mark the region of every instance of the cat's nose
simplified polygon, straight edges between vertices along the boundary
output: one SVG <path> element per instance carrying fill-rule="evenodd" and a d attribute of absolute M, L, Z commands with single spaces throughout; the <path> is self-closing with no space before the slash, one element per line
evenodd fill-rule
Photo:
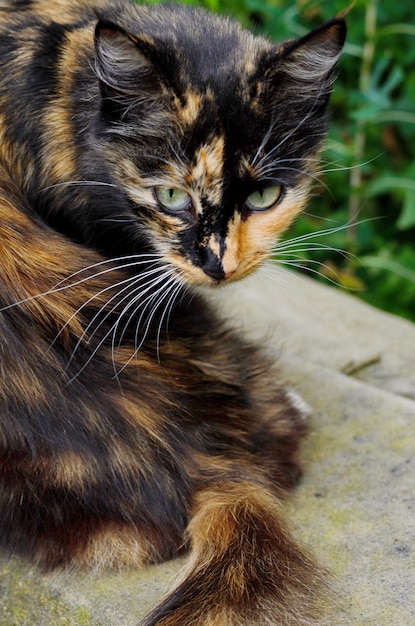
<path fill-rule="evenodd" d="M 201 266 L 205 274 L 206 274 L 215 280 L 223 280 L 225 277 L 225 273 L 221 259 L 214 253 L 210 247 L 205 247 L 200 249 Z"/>
<path fill-rule="evenodd" d="M 202 266 L 202 268 L 205 274 L 206 274 L 215 280 L 223 280 L 225 277 L 225 273 L 222 264 L 216 264 L 210 263 Z"/>

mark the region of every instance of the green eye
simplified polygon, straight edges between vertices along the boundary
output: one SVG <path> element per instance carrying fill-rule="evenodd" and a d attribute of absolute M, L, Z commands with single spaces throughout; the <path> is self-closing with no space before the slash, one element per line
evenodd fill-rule
<path fill-rule="evenodd" d="M 278 203 L 281 198 L 283 189 L 281 185 L 272 185 L 274 186 L 260 187 L 255 191 L 249 195 L 246 201 L 246 206 L 253 211 L 263 211 L 271 208 Z"/>
<path fill-rule="evenodd" d="M 191 205 L 191 199 L 188 193 L 180 189 L 165 187 L 156 187 L 154 191 L 156 198 L 162 207 L 173 212 L 179 212 L 187 210 Z"/>

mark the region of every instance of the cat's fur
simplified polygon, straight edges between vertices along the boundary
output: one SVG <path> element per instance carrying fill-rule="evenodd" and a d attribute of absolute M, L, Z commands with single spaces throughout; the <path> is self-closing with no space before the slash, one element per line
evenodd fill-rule
<path fill-rule="evenodd" d="M 0 530 L 2 545 L 49 567 L 71 562 L 131 566 L 170 558 L 189 548 L 192 553 L 186 573 L 167 599 L 143 622 L 147 626 L 232 626 L 313 624 L 313 601 L 319 581 L 311 560 L 295 545 L 281 518 L 281 500 L 299 476 L 298 446 L 306 428 L 303 414 L 278 380 L 278 372 L 264 355 L 221 324 L 198 290 L 244 277 L 265 260 L 278 236 L 304 206 L 326 124 L 325 111 L 345 32 L 344 20 L 334 20 L 302 39 L 277 46 L 245 32 L 232 22 L 179 5 L 150 7 L 72 0 L 3 0 L 0 6 Z M 282 188 L 275 208 L 252 212 L 245 200 L 258 188 L 272 183 Z M 184 211 L 171 211 L 159 205 L 153 188 L 165 187 L 186 190 L 191 201 Z"/>

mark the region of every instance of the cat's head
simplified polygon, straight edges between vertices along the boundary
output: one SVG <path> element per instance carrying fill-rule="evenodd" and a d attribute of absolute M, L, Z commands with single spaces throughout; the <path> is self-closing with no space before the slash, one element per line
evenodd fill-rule
<path fill-rule="evenodd" d="M 326 109 L 333 82 L 335 66 L 344 43 L 345 25 L 343 20 L 335 19 L 298 40 L 291 40 L 278 45 L 244 31 L 235 23 L 195 9 L 163 5 L 155 7 L 135 7 L 101 16 L 96 31 L 96 72 L 100 80 L 101 108 L 97 129 L 103 155 L 118 186 L 128 199 L 130 217 L 138 237 L 179 273 L 187 284 L 212 285 L 245 277 L 268 258 L 277 239 L 304 207 L 317 164 L 317 156 L 326 131 Z"/>

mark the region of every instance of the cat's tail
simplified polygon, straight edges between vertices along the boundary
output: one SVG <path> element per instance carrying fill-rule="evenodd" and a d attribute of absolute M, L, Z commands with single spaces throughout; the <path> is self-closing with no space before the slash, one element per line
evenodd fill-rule
<path fill-rule="evenodd" d="M 324 586 L 311 559 L 294 543 L 281 517 L 281 502 L 266 489 L 244 482 L 232 482 L 214 485 L 200 491 L 196 498 L 194 514 L 189 524 L 188 531 L 192 549 L 189 563 L 179 582 L 160 605 L 145 619 L 141 626 L 312 626 L 320 623 L 316 614 L 316 599 Z"/>

